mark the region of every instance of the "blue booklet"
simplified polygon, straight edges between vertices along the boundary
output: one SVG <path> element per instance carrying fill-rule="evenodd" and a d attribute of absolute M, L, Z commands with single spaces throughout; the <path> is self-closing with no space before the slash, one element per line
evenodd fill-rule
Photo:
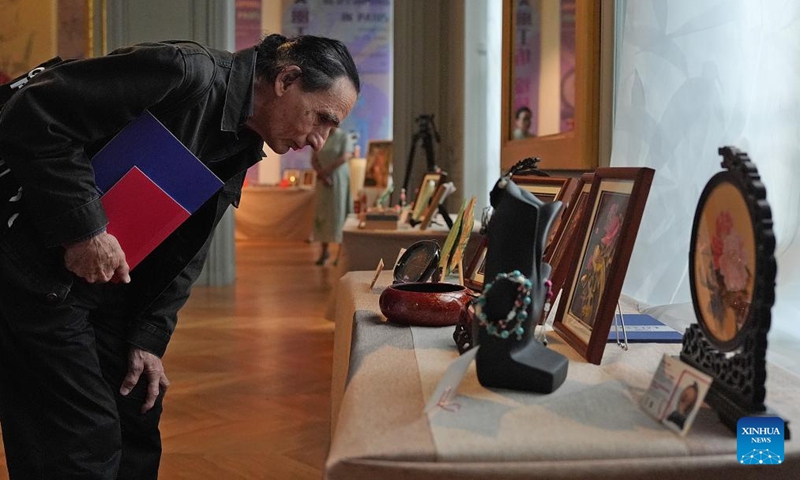
<path fill-rule="evenodd" d="M 683 335 L 678 331 L 649 315 L 645 314 L 624 314 L 623 317 L 628 343 L 681 343 Z M 613 322 L 609 332 L 608 342 L 624 341 L 622 327 L 617 328 Z M 615 317 L 615 323 L 619 318 L 618 313 Z"/>
<path fill-rule="evenodd" d="M 222 187 L 223 182 L 150 113 L 146 111 L 139 117 L 130 123 L 93 157 L 92 161 L 97 188 L 104 194 L 134 167 L 138 167 L 151 180 L 190 213 L 194 213 L 203 203 Z"/>

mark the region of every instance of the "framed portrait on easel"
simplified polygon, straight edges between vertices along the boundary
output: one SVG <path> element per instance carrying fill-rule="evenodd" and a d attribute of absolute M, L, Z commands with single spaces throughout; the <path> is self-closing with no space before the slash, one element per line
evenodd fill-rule
<path fill-rule="evenodd" d="M 301 185 L 308 187 L 314 187 L 316 184 L 317 176 L 317 172 L 313 169 L 307 169 L 302 171 L 302 181 Z"/>
<path fill-rule="evenodd" d="M 410 216 L 410 222 L 414 225 L 423 221 L 435 197 L 440 185 L 446 181 L 446 175 L 441 172 L 428 172 L 423 176 L 413 204 Z"/>
<path fill-rule="evenodd" d="M 366 160 L 367 160 L 364 184 L 365 187 L 374 187 L 380 189 L 386 188 L 392 171 L 393 146 L 391 140 L 370 140 L 368 146 L 367 155 Z"/>

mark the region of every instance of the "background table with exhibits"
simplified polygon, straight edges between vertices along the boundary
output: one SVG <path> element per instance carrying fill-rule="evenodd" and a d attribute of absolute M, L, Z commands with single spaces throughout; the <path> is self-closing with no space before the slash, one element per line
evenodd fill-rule
<path fill-rule="evenodd" d="M 235 231 L 236 239 L 257 239 L 290 241 L 297 240 L 308 241 L 311 236 L 315 211 L 315 191 L 313 187 L 283 187 L 252 185 L 243 189 L 239 208 L 235 211 Z"/>
<path fill-rule="evenodd" d="M 383 229 L 371 230 L 358 228 L 359 222 L 355 215 L 350 215 L 344 224 L 341 252 L 336 269 L 336 279 L 340 278 L 348 272 L 369 270 L 374 272 L 381 258 L 387 271 L 392 269 L 401 249 L 407 247 L 420 240 L 435 240 L 441 247 L 450 231 L 444 223 L 431 225 L 425 230 L 405 224 L 394 230 Z M 463 255 L 464 268 L 467 269 L 480 242 L 480 223 L 476 221 L 467 247 Z M 338 284 L 334 284 L 328 303 L 326 314 L 326 318 L 333 320 L 336 306 Z"/>
<path fill-rule="evenodd" d="M 391 267 L 396 259 L 401 248 L 405 248 L 417 241 L 425 239 L 435 240 L 442 246 L 450 230 L 443 223 L 430 225 L 426 230 L 421 230 L 418 226 L 402 225 L 396 230 L 381 229 L 371 230 L 358 228 L 358 220 L 354 214 L 347 219 L 343 229 L 342 252 L 338 264 L 340 276 L 349 271 L 370 270 L 374 271 L 382 258 L 387 268 Z M 464 254 L 464 262 L 468 264 L 479 242 L 474 241 L 478 236 L 479 222 L 475 222 L 469 245 Z"/>
<path fill-rule="evenodd" d="M 722 425 L 713 411 L 703 406 L 688 436 L 679 437 L 647 416 L 637 405 L 663 354 L 678 354 L 680 344 L 632 344 L 627 352 L 612 344 L 607 347 L 601 366 L 585 363 L 553 333 L 549 346 L 570 358 L 568 380 L 550 396 L 484 388 L 479 384 L 472 363 L 454 401 L 459 408 L 439 409 L 429 418 L 422 410 L 448 365 L 458 356 L 452 338 L 453 328 L 404 327 L 387 323 L 378 311 L 378 296 L 390 278 L 381 276 L 380 287 L 369 291 L 370 272 L 352 272 L 341 278 L 335 335 L 333 393 L 335 428 L 326 468 L 326 479 L 494 479 L 552 478 L 565 479 L 713 479 L 800 478 L 800 440 L 785 442 L 785 462 L 779 466 L 753 466 L 737 464 L 735 434 Z M 768 367 L 767 404 L 797 429 L 800 412 L 800 379 L 772 364 Z"/>

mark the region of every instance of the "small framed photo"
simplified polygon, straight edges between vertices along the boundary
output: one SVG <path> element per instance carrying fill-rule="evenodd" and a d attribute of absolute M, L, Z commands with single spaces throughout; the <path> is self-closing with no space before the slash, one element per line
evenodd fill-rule
<path fill-rule="evenodd" d="M 432 200 L 441 184 L 445 182 L 446 178 L 446 174 L 439 172 L 428 172 L 423 177 L 414 201 L 410 218 L 413 224 L 421 222 L 428 210 Z"/>
<path fill-rule="evenodd" d="M 484 281 L 485 264 L 488 242 L 488 238 L 483 236 L 471 260 L 464 277 L 465 286 L 475 291 L 479 292 L 483 291 Z"/>
<path fill-rule="evenodd" d="M 427 207 L 424 212 L 420 221 L 420 230 L 426 230 L 437 213 L 439 204 L 441 203 L 446 192 L 447 188 L 444 184 L 439 184 Z"/>
<path fill-rule="evenodd" d="M 676 433 L 683 436 L 688 432 L 710 388 L 713 377 L 670 355 L 664 354 L 649 387 L 640 398 L 639 405 L 644 411 Z"/>
<path fill-rule="evenodd" d="M 301 185 L 304 186 L 313 187 L 316 185 L 317 175 L 315 169 L 307 169 L 302 171 L 302 181 Z"/>
<path fill-rule="evenodd" d="M 393 148 L 391 140 L 370 140 L 368 144 L 366 170 L 364 184 L 365 187 L 374 187 L 382 189 L 388 185 L 389 178 L 392 172 L 392 168 Z"/>
<path fill-rule="evenodd" d="M 459 234 L 454 243 L 453 253 L 449 262 L 450 270 L 458 268 L 460 280 L 460 283 L 464 284 L 466 260 L 464 258 L 464 254 L 471 238 L 475 222 L 474 216 L 475 212 L 476 197 L 472 196 L 469 200 L 464 201 L 465 206 L 459 211 L 460 220 L 460 229 Z"/>
<path fill-rule="evenodd" d="M 283 171 L 282 178 L 285 180 L 292 186 L 298 186 L 300 183 L 302 178 L 300 169 L 286 169 Z"/>
<path fill-rule="evenodd" d="M 578 235 L 578 254 L 573 256 L 554 324 L 556 331 L 590 363 L 600 364 L 631 255 L 655 170 L 648 168 L 599 168 L 595 171 L 591 191 L 585 213 L 588 220 Z"/>

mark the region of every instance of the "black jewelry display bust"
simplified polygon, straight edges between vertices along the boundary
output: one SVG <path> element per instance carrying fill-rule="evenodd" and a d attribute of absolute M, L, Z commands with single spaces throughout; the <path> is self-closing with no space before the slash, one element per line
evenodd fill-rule
<path fill-rule="evenodd" d="M 480 347 L 476 356 L 477 376 L 484 387 L 509 389 L 549 394 L 559 388 L 566 378 L 568 366 L 568 358 L 548 348 L 534 338 L 534 329 L 543 310 L 548 291 L 547 281 L 551 271 L 550 265 L 541 261 L 550 227 L 561 206 L 561 202 L 544 203 L 529 192 L 521 189 L 507 177 L 502 177 L 489 196 L 495 211 L 487 228 L 488 246 L 485 267 L 485 280 L 491 283 L 499 273 L 518 271 L 532 282 L 527 318 L 523 322 L 524 332 L 520 338 L 512 334 L 505 339 L 489 334 L 479 321 L 473 321 L 474 337 Z M 489 322 L 504 319 L 513 308 L 518 294 L 516 283 L 501 280 L 496 282 L 486 295 L 483 310 Z"/>

